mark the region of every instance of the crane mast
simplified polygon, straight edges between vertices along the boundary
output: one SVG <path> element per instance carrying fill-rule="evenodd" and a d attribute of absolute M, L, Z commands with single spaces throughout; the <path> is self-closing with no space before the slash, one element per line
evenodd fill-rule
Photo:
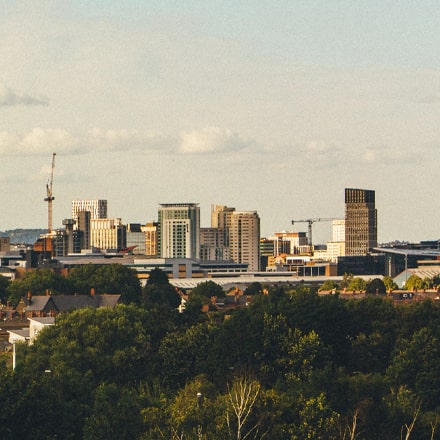
<path fill-rule="evenodd" d="M 47 202 L 48 202 L 48 233 L 50 234 L 52 230 L 52 207 L 53 201 L 54 199 L 52 190 L 53 184 L 53 179 L 55 164 L 55 159 L 56 153 L 53 153 L 52 157 L 52 161 L 50 178 L 47 184 L 46 183 L 47 197 L 43 200 Z"/>

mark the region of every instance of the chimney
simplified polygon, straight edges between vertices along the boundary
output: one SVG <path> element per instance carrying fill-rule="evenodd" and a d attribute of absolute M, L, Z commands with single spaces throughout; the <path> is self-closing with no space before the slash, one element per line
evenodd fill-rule
<path fill-rule="evenodd" d="M 90 290 L 90 294 L 93 298 L 95 295 L 95 288 L 92 287 Z"/>
<path fill-rule="evenodd" d="M 30 289 L 27 294 L 28 304 L 31 304 L 32 302 L 32 297 Z"/>

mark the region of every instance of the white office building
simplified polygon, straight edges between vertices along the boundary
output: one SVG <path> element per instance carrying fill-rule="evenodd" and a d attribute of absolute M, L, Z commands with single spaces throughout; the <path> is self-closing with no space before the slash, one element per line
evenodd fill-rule
<path fill-rule="evenodd" d="M 157 234 L 159 255 L 163 258 L 200 258 L 200 209 L 197 203 L 177 203 L 175 204 L 160 204 L 158 214 L 158 225 Z"/>

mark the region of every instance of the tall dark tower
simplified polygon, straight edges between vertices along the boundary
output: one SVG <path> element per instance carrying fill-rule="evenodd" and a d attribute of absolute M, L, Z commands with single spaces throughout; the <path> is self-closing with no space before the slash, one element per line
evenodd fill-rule
<path fill-rule="evenodd" d="M 348 256 L 365 255 L 373 248 L 377 246 L 377 211 L 375 207 L 375 191 L 371 190 L 347 188 L 345 190 L 345 254 Z"/>

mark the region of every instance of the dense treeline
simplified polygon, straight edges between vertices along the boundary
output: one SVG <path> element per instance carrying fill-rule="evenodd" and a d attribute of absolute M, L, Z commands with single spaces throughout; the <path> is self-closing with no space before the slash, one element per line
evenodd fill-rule
<path fill-rule="evenodd" d="M 342 300 L 336 295 L 320 296 L 306 287 L 269 289 L 268 294 L 256 293 L 250 306 L 230 312 L 211 311 L 202 314 L 200 305 L 217 286 L 208 283 L 190 299 L 185 313 L 180 314 L 175 310 L 178 297 L 165 278 L 156 273 L 141 295 L 138 304 L 122 305 L 114 309 L 80 310 L 61 316 L 55 325 L 43 330 L 33 345 L 18 347 L 16 372 L 3 366 L 0 381 L 0 439 L 246 439 L 381 439 L 440 439 L 438 424 L 440 416 L 440 308 L 430 300 L 397 307 L 383 296 L 370 296 L 362 300 Z"/>
<path fill-rule="evenodd" d="M 4 303 L 8 301 L 14 306 L 29 292 L 33 295 L 44 295 L 48 293 L 55 295 L 60 294 L 90 294 L 92 287 L 97 294 L 122 294 L 122 303 L 139 303 L 141 295 L 141 287 L 134 271 L 128 267 L 118 264 L 99 265 L 95 264 L 79 265 L 70 270 L 66 276 L 49 268 L 40 269 L 28 272 L 20 279 L 10 282 L 4 277 L 0 276 L 0 301 Z"/>

